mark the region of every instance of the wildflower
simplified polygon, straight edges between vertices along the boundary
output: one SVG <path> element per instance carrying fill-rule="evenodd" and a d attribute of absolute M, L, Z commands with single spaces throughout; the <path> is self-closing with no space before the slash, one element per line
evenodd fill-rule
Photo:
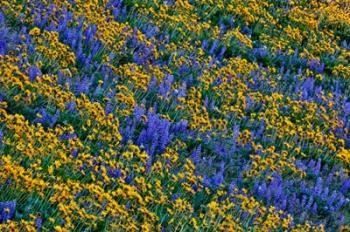
<path fill-rule="evenodd" d="M 38 27 L 35 27 L 29 31 L 29 35 L 36 36 L 40 35 L 41 31 Z"/>
<path fill-rule="evenodd" d="M 0 222 L 5 222 L 10 219 L 12 219 L 15 213 L 16 207 L 16 201 L 7 201 L 5 202 L 0 202 Z"/>
<path fill-rule="evenodd" d="M 2 130 L 0 128 L 0 147 L 3 143 L 4 135 Z"/>

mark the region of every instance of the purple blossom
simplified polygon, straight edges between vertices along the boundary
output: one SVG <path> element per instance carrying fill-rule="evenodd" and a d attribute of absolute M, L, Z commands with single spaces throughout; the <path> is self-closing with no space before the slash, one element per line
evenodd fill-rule
<path fill-rule="evenodd" d="M 39 230 L 40 230 L 42 226 L 42 223 L 43 221 L 41 216 L 37 216 L 39 217 L 36 217 L 35 221 L 35 225 L 38 231 Z"/>
<path fill-rule="evenodd" d="M 3 132 L 0 128 L 0 147 L 2 145 L 4 136 Z"/>
<path fill-rule="evenodd" d="M 246 109 L 249 109 L 253 106 L 254 102 L 252 98 L 248 95 L 246 98 Z"/>
<path fill-rule="evenodd" d="M 205 38 L 202 42 L 202 46 L 201 44 L 202 49 L 206 50 L 208 47 L 208 42 Z"/>
<path fill-rule="evenodd" d="M 74 133 L 66 133 L 68 134 L 64 134 L 59 138 L 62 140 L 70 140 L 75 138 L 78 136 Z"/>
<path fill-rule="evenodd" d="M 5 55 L 7 50 L 7 44 L 5 40 L 0 37 L 0 55 Z"/>
<path fill-rule="evenodd" d="M 77 94 L 84 93 L 88 93 L 90 85 L 92 84 L 91 81 L 91 79 L 86 76 L 81 78 L 80 79 L 76 84 L 76 92 Z"/>
<path fill-rule="evenodd" d="M 254 48 L 252 54 L 255 56 L 262 57 L 266 57 L 268 54 L 268 52 L 266 48 L 264 47 L 260 47 L 262 48 Z"/>
<path fill-rule="evenodd" d="M 311 59 L 310 62 L 310 69 L 318 73 L 323 73 L 325 65 L 322 63 L 321 65 L 317 60 Z"/>
<path fill-rule="evenodd" d="M 113 104 L 112 104 L 109 102 L 107 102 L 105 108 L 105 114 L 107 115 L 113 112 L 114 108 Z"/>
<path fill-rule="evenodd" d="M 194 149 L 191 155 L 192 160 L 196 165 L 199 164 L 200 160 L 201 149 L 201 145 L 200 145 L 195 149 Z"/>
<path fill-rule="evenodd" d="M 0 10 L 0 26 L 6 25 L 5 24 L 5 16 Z"/>
<path fill-rule="evenodd" d="M 158 91 L 159 95 L 164 96 L 162 97 L 166 97 L 170 90 L 171 90 L 171 86 L 173 82 L 174 79 L 172 75 L 167 75 L 164 79 L 162 83 L 161 83 Z"/>
<path fill-rule="evenodd" d="M 109 168 L 107 172 L 107 173 L 110 177 L 118 179 L 118 178 L 122 177 L 121 170 L 119 168 L 115 169 Z"/>
<path fill-rule="evenodd" d="M 348 116 L 350 113 L 350 103 L 348 102 L 347 101 L 344 105 L 344 108 L 345 116 Z"/>
<path fill-rule="evenodd" d="M 175 201 L 178 197 L 179 199 L 179 194 L 173 194 L 171 197 L 171 201 Z"/>
<path fill-rule="evenodd" d="M 28 73 L 30 81 L 34 81 L 37 77 L 42 75 L 42 73 L 40 69 L 34 65 L 33 65 L 29 67 Z"/>
<path fill-rule="evenodd" d="M 7 201 L 5 202 L 0 202 L 0 222 L 2 223 L 7 221 L 8 220 L 12 219 L 13 215 L 14 216 L 16 208 L 16 201 Z"/>
<path fill-rule="evenodd" d="M 42 117 L 38 117 L 32 122 L 37 123 L 39 123 L 48 125 L 49 127 L 53 127 L 56 123 L 59 117 L 61 111 L 57 110 L 56 111 L 53 115 L 50 113 L 44 108 L 39 108 L 39 110 L 37 111 L 41 116 Z"/>
<path fill-rule="evenodd" d="M 188 121 L 186 120 L 180 120 L 179 122 L 175 123 L 174 122 L 171 126 L 170 133 L 173 134 L 174 134 L 174 133 L 178 135 L 182 134 L 186 134 L 188 131 Z"/>
<path fill-rule="evenodd" d="M 139 146 L 140 145 L 144 146 L 146 150 L 149 155 L 152 155 L 157 152 L 162 153 L 165 149 L 166 146 L 170 140 L 170 127 L 171 123 L 168 120 L 164 119 L 160 119 L 157 114 L 151 112 L 146 115 L 148 119 L 146 128 L 143 129 L 140 134 L 136 142 Z"/>
<path fill-rule="evenodd" d="M 340 189 L 340 193 L 341 191 L 344 195 L 347 194 L 350 187 L 350 179 L 345 179 L 343 183 L 342 184 L 341 188 Z"/>
<path fill-rule="evenodd" d="M 219 40 L 214 40 L 214 41 L 211 48 L 209 52 L 210 55 L 213 55 L 219 44 Z"/>
<path fill-rule="evenodd" d="M 78 156 L 78 149 L 74 149 L 71 151 L 71 155 L 75 158 L 79 157 Z"/>
<path fill-rule="evenodd" d="M 65 108 L 69 111 L 73 111 L 74 110 L 76 105 L 75 101 L 70 101 L 66 103 Z"/>

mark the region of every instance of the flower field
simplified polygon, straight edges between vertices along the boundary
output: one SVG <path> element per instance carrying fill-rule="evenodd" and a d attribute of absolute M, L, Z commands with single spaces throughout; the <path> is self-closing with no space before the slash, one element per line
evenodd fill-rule
<path fill-rule="evenodd" d="M 350 231 L 350 2 L 346 0 L 215 0 L 0 0 L 0 231 L 151 231 L 201 231 L 205 232 L 228 231 Z"/>

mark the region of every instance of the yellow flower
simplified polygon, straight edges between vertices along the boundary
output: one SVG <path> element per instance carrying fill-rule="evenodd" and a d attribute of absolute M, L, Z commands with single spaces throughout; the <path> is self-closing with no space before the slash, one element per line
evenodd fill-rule
<path fill-rule="evenodd" d="M 193 226 L 195 231 L 198 231 L 199 229 L 199 227 L 196 219 L 194 218 L 193 217 L 190 221 L 190 222 Z"/>
<path fill-rule="evenodd" d="M 54 227 L 55 231 L 58 232 L 68 232 L 68 230 L 67 230 L 62 227 L 57 225 L 57 226 Z"/>
<path fill-rule="evenodd" d="M 341 149 L 341 151 L 336 155 L 337 157 L 338 158 L 344 161 L 349 164 L 350 164 L 350 151 L 346 149 Z"/>
<path fill-rule="evenodd" d="M 40 35 L 41 31 L 38 27 L 35 27 L 29 31 L 29 35 L 35 36 Z"/>

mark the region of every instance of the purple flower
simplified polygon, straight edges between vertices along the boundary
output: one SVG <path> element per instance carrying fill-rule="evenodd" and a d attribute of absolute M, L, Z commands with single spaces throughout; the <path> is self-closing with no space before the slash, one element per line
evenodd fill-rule
<path fill-rule="evenodd" d="M 348 191 L 350 187 L 350 179 L 346 179 L 342 184 L 340 191 L 341 192 L 345 195 Z"/>
<path fill-rule="evenodd" d="M 69 134 L 64 134 L 60 137 L 62 141 L 63 140 L 70 140 L 75 138 L 78 136 L 74 133 L 67 133 Z"/>
<path fill-rule="evenodd" d="M 189 121 L 183 120 L 180 121 L 176 123 L 171 125 L 170 133 L 183 134 L 187 132 L 188 122 Z"/>
<path fill-rule="evenodd" d="M 162 97 L 166 97 L 168 93 L 171 89 L 171 87 L 173 80 L 174 79 L 172 75 L 167 75 L 164 79 L 160 86 L 158 91 L 159 95 L 164 96 Z"/>
<path fill-rule="evenodd" d="M 30 81 L 34 81 L 37 77 L 42 75 L 42 73 L 40 69 L 34 65 L 33 65 L 29 67 L 28 73 Z"/>
<path fill-rule="evenodd" d="M 255 48 L 253 49 L 253 53 L 251 53 L 255 56 L 262 57 L 266 57 L 268 54 L 268 52 L 266 48 L 264 47 L 260 48 Z"/>
<path fill-rule="evenodd" d="M 107 174 L 111 177 L 116 178 L 116 179 L 121 177 L 122 176 L 121 171 L 119 168 L 115 169 L 110 168 L 109 170 L 108 168 Z"/>
<path fill-rule="evenodd" d="M 201 146 L 200 144 L 196 149 L 195 148 L 191 155 L 192 161 L 195 163 L 193 164 L 198 164 L 200 162 Z"/>
<path fill-rule="evenodd" d="M 74 149 L 71 151 L 71 155 L 75 158 L 77 158 L 78 154 L 78 149 Z"/>
<path fill-rule="evenodd" d="M 314 176 L 315 175 L 319 175 L 321 168 L 321 159 L 319 158 L 315 167 L 313 171 Z"/>
<path fill-rule="evenodd" d="M 174 92 L 177 97 L 185 97 L 186 95 L 187 86 L 186 88 L 186 82 L 183 82 L 180 88 L 179 89 L 175 89 Z"/>
<path fill-rule="evenodd" d="M 4 39 L 0 37 L 0 55 L 5 55 L 7 50 L 7 44 L 5 40 L 6 39 Z"/>
<path fill-rule="evenodd" d="M 336 201 L 337 195 L 337 194 L 336 190 L 333 190 L 331 195 L 328 199 L 327 204 L 330 205 L 334 205 L 332 204 Z"/>
<path fill-rule="evenodd" d="M 42 216 L 38 216 L 35 220 L 35 225 L 38 230 L 41 229 L 42 225 L 42 221 L 43 221 L 41 217 Z"/>
<path fill-rule="evenodd" d="M 76 92 L 77 94 L 84 93 L 85 93 L 85 94 L 89 92 L 89 88 L 92 83 L 91 84 L 91 79 L 86 76 L 82 78 L 79 79 L 81 80 L 76 83 Z"/>
<path fill-rule="evenodd" d="M 248 95 L 246 98 L 246 109 L 249 109 L 253 106 L 254 102 L 252 98 Z"/>
<path fill-rule="evenodd" d="M 70 111 L 73 111 L 74 110 L 76 105 L 75 101 L 70 101 L 66 103 L 65 108 Z"/>
<path fill-rule="evenodd" d="M 3 142 L 3 138 L 4 136 L 2 130 L 0 128 L 0 144 L 1 146 Z"/>
<path fill-rule="evenodd" d="M 314 188 L 314 194 L 317 195 L 321 194 L 323 186 L 322 187 L 323 182 L 321 177 L 318 177 L 316 183 L 315 187 Z"/>
<path fill-rule="evenodd" d="M 264 181 L 262 185 L 258 185 L 257 190 L 258 195 L 262 196 L 266 193 L 267 189 L 267 186 L 265 182 Z"/>
<path fill-rule="evenodd" d="M 171 201 L 175 201 L 179 196 L 179 194 L 173 194 L 171 198 Z"/>
<path fill-rule="evenodd" d="M 344 104 L 344 111 L 346 116 L 350 114 L 350 103 L 348 102 Z"/>
<path fill-rule="evenodd" d="M 146 128 L 143 129 L 140 134 L 136 142 L 138 145 L 142 145 L 146 148 L 145 149 L 149 155 L 152 155 L 157 152 L 162 153 L 165 149 L 166 145 L 169 143 L 170 139 L 170 127 L 171 123 L 168 120 L 164 119 L 160 119 L 158 115 L 152 112 L 151 112 L 146 115 L 148 119 Z"/>
<path fill-rule="evenodd" d="M 315 216 L 317 213 L 317 207 L 318 209 L 317 204 L 315 201 L 312 207 L 311 211 Z"/>
<path fill-rule="evenodd" d="M 5 202 L 0 202 L 0 222 L 6 222 L 6 221 L 11 219 L 14 216 L 16 207 L 16 201 L 7 201 Z"/>
<path fill-rule="evenodd" d="M 133 176 L 132 175 L 128 175 L 125 179 L 125 181 L 128 185 L 129 184 L 132 182 L 133 179 Z"/>
<path fill-rule="evenodd" d="M 321 65 L 317 60 L 311 59 L 310 62 L 310 69 L 318 73 L 323 73 L 325 65 L 322 63 Z"/>
<path fill-rule="evenodd" d="M 304 82 L 302 86 L 302 89 L 309 92 L 314 89 L 314 87 L 315 79 L 311 78 L 307 78 Z"/>
<path fill-rule="evenodd" d="M 217 48 L 219 44 L 219 40 L 214 40 L 214 41 L 211 48 L 209 52 L 210 55 L 214 55 L 213 54 Z"/>
<path fill-rule="evenodd" d="M 114 107 L 113 104 L 112 104 L 109 102 L 107 102 L 105 107 L 105 111 L 106 115 L 107 115 L 113 112 Z"/>
<path fill-rule="evenodd" d="M 48 125 L 49 127 L 53 127 L 56 123 L 59 117 L 60 113 L 59 109 L 58 111 L 57 109 L 54 115 L 53 115 L 48 112 L 45 108 L 41 108 L 36 112 L 40 113 L 41 117 L 39 119 L 39 117 L 34 120 L 34 123 L 39 123 Z"/>
<path fill-rule="evenodd" d="M 0 25 L 4 25 L 5 23 L 5 16 L 0 10 Z"/>

